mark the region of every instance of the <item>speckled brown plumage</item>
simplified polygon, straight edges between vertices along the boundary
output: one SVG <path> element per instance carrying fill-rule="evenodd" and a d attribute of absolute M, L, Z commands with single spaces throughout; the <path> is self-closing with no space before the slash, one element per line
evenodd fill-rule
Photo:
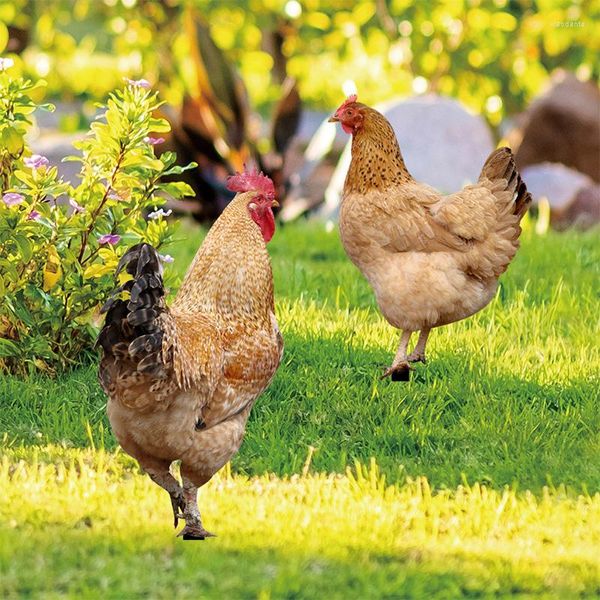
<path fill-rule="evenodd" d="M 346 253 L 368 280 L 373 288 L 381 311 L 390 324 L 405 331 L 398 352 L 386 375 L 408 369 L 408 363 L 425 359 L 425 346 L 430 329 L 466 318 L 485 307 L 495 294 L 499 276 L 506 270 L 519 245 L 520 221 L 532 200 L 516 169 L 512 153 L 507 147 L 493 152 L 485 163 L 478 182 L 450 195 L 442 195 L 430 186 L 415 181 L 406 169 L 394 131 L 385 117 L 373 109 L 357 102 L 345 102 L 332 119 L 341 122 L 347 132 L 352 133 L 352 158 L 345 184 L 340 214 L 340 233 Z M 407 357 L 407 348 L 411 332 L 422 331 L 414 353 Z"/>
<path fill-rule="evenodd" d="M 133 289 L 143 288 L 139 295 L 139 326 L 130 327 L 132 302 L 126 291 L 124 300 L 118 295 L 111 304 L 100 340 L 105 352 L 100 365 L 100 380 L 108 396 L 108 415 L 116 436 L 125 451 L 138 460 L 153 479 L 170 493 L 176 521 L 182 515 L 186 520 L 184 537 L 202 538 L 209 534 L 203 529 L 195 505 L 193 489 L 202 485 L 233 456 L 241 444 L 247 419 L 253 403 L 269 384 L 281 360 L 283 344 L 274 313 L 273 284 L 271 266 L 261 229 L 250 214 L 249 207 L 269 210 L 273 201 L 251 191 L 238 193 L 208 234 L 192 263 L 172 305 L 167 309 L 161 293 L 151 288 L 156 279 L 161 281 L 159 269 L 153 270 L 155 250 L 133 248 L 128 269 L 137 283 L 128 285 Z M 180 459 L 183 487 L 169 474 L 169 465 Z M 150 256 L 142 269 L 141 251 Z"/>

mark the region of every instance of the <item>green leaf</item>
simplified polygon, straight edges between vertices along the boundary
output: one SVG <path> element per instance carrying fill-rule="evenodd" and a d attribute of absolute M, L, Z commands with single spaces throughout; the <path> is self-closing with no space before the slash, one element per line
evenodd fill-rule
<path fill-rule="evenodd" d="M 22 262 L 27 263 L 30 261 L 33 255 L 33 250 L 32 245 L 29 239 L 24 235 L 15 235 L 14 240 L 18 247 L 20 252 Z"/>
<path fill-rule="evenodd" d="M 176 165 L 171 167 L 163 172 L 163 175 L 177 175 L 182 173 L 185 171 L 193 169 L 198 166 L 196 162 L 192 162 L 187 165 L 183 166 Z"/>
<path fill-rule="evenodd" d="M 158 118 L 151 118 L 148 126 L 149 132 L 154 133 L 160 133 L 169 132 L 171 129 L 169 122 L 166 120 L 161 118 L 157 119 Z"/>
<path fill-rule="evenodd" d="M 6 127 L 2 132 L 0 144 L 6 148 L 10 154 L 18 154 L 22 150 L 24 142 L 23 138 L 23 134 L 18 131 L 13 127 Z"/>
<path fill-rule="evenodd" d="M 14 357 L 19 356 L 20 350 L 18 346 L 13 342 L 9 340 L 4 338 L 0 338 L 0 357 L 5 358 L 10 357 Z"/>
<path fill-rule="evenodd" d="M 176 199 L 179 199 L 185 197 L 192 197 L 197 195 L 191 186 L 184 182 L 168 182 L 170 183 L 161 184 L 157 186 L 159 190 L 163 191 L 171 196 Z"/>
<path fill-rule="evenodd" d="M 30 173 L 25 172 L 21 170 L 18 170 L 14 172 L 14 176 L 20 181 L 24 183 L 29 187 L 31 188 L 35 188 L 35 182 L 34 182 Z"/>

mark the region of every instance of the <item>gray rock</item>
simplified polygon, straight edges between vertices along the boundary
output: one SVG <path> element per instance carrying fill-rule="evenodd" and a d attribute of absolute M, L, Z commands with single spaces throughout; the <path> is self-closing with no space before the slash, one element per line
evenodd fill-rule
<path fill-rule="evenodd" d="M 563 208 L 573 200 L 579 190 L 593 184 L 592 179 L 584 174 L 558 163 L 547 162 L 522 168 L 521 174 L 533 198 L 533 203 L 538 203 L 542 196 L 546 198 L 551 208 L 556 209 Z"/>
<path fill-rule="evenodd" d="M 72 185 L 76 186 L 80 183 L 76 175 L 80 172 L 81 163 L 74 161 L 62 162 L 63 158 L 74 155 L 80 155 L 80 151 L 73 147 L 72 143 L 85 137 L 85 133 L 81 132 L 77 134 L 63 134 L 55 132 L 53 133 L 47 133 L 31 140 L 30 145 L 33 153 L 39 154 L 48 158 L 50 165 L 58 167 L 59 176 L 65 181 L 71 182 Z"/>
<path fill-rule="evenodd" d="M 600 224 L 600 184 L 593 184 L 578 191 L 573 200 L 563 208 L 551 211 L 551 223 L 553 227 L 559 230 L 563 230 L 572 227 L 584 230 Z"/>
<path fill-rule="evenodd" d="M 600 181 L 600 92 L 596 83 L 579 81 L 573 74 L 563 71 L 559 71 L 554 74 L 551 87 L 542 95 L 536 99 L 519 119 L 519 127 L 508 136 L 513 142 L 513 147 L 517 147 L 516 162 L 519 168 L 544 162 L 560 162 L 587 175 L 596 181 Z"/>

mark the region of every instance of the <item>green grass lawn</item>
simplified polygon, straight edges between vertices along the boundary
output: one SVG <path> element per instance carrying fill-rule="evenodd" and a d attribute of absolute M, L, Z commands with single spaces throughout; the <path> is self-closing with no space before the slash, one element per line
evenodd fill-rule
<path fill-rule="evenodd" d="M 410 383 L 378 380 L 396 350 L 399 335 L 378 314 L 370 288 L 344 256 L 336 230 L 327 234 L 319 223 L 281 227 L 270 245 L 275 275 L 277 313 L 286 343 L 285 358 L 272 385 L 253 409 L 244 445 L 227 473 L 200 493 L 206 526 L 220 537 L 194 545 L 173 539 L 168 499 L 117 448 L 105 415 L 104 400 L 92 365 L 53 380 L 42 377 L 0 379 L 0 437 L 4 454 L 0 472 L 0 595 L 125 597 L 148 593 L 156 597 L 339 598 L 499 596 L 518 593 L 549 597 L 600 594 L 600 350 L 599 339 L 600 245 L 597 232 L 539 235 L 526 230 L 520 251 L 492 304 L 472 319 L 432 332 L 428 366 L 419 366 Z M 202 236 L 188 226 L 185 241 L 173 251 L 178 269 L 183 273 Z M 375 459 L 365 476 L 358 464 L 369 464 Z"/>

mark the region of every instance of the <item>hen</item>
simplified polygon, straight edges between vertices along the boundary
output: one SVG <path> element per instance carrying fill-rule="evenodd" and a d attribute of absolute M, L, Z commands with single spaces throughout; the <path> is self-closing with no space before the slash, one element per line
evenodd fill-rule
<path fill-rule="evenodd" d="M 426 344 L 431 329 L 464 319 L 485 307 L 495 295 L 499 277 L 507 268 L 519 246 L 520 222 L 531 202 L 531 197 L 517 171 L 510 148 L 499 148 L 490 155 L 484 165 L 478 182 L 450 195 L 444 195 L 427 185 L 414 180 L 405 166 L 394 131 L 384 116 L 351 96 L 339 108 L 329 121 L 340 122 L 345 132 L 352 135 L 351 162 L 344 186 L 339 222 L 342 243 L 349 257 L 369 281 L 383 315 L 392 326 L 402 330 L 400 345 L 391 366 L 385 371 L 384 376 L 391 375 L 393 380 L 409 380 L 410 362 L 425 361 Z M 411 355 L 407 355 L 411 334 L 420 330 L 418 341 Z"/>
<path fill-rule="evenodd" d="M 107 411 L 113 430 L 124 451 L 136 459 L 154 482 L 164 488 L 171 497 L 175 528 L 179 518 L 185 519 L 185 527 L 180 533 L 184 539 L 203 539 L 211 534 L 203 528 L 197 503 L 197 492 L 240 448 L 251 406 L 269 384 L 282 360 L 283 342 L 274 314 L 273 279 L 266 243 L 273 237 L 275 225 L 272 207 L 277 205 L 271 180 L 260 173 L 244 173 L 229 178 L 228 187 L 237 194 L 211 229 L 195 257 L 171 306 L 166 306 L 160 257 L 152 246 L 142 243 L 131 248 L 121 259 L 116 275 L 125 269 L 131 278 L 118 288 L 103 308 L 107 319 L 98 339 L 104 353 L 100 365 L 100 381 L 108 397 Z M 170 472 L 170 464 L 180 459 L 182 486 Z"/>

